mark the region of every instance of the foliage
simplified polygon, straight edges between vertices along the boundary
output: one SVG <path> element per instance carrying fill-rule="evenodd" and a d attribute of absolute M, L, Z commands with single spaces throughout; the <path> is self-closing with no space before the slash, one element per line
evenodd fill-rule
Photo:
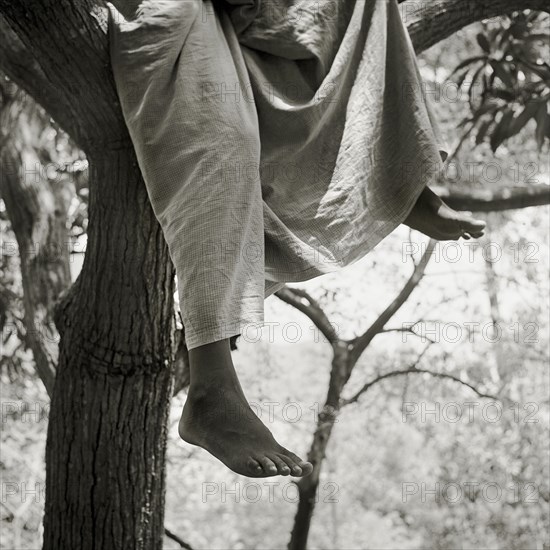
<path fill-rule="evenodd" d="M 474 133 L 477 145 L 488 139 L 494 153 L 505 140 L 518 134 L 531 119 L 536 122 L 536 138 L 539 149 L 542 149 L 544 141 L 550 138 L 550 66 L 547 61 L 550 57 L 550 37 L 548 33 L 549 15 L 537 12 L 527 11 L 514 14 L 497 23 L 487 23 L 483 31 L 477 34 L 477 42 L 482 53 L 465 59 L 454 70 L 459 87 L 468 84 L 471 115 L 462 121 L 461 126 L 466 127 L 465 136 Z"/>

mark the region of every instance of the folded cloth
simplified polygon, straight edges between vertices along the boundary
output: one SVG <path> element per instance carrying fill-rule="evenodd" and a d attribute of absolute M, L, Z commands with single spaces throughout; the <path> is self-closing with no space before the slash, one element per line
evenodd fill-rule
<path fill-rule="evenodd" d="M 120 101 L 154 211 L 162 227 L 177 272 L 180 303 L 189 349 L 241 333 L 247 324 L 263 322 L 263 299 L 286 283 L 306 280 L 353 263 L 371 250 L 406 218 L 424 187 L 436 178 L 446 148 L 425 97 L 414 51 L 395 0 L 216 0 L 144 0 L 135 18 L 127 21 L 111 6 L 110 29 L 112 65 Z"/>

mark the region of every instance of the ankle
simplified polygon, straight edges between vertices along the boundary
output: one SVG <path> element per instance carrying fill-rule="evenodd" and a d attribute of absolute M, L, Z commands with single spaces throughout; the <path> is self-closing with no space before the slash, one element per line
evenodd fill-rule
<path fill-rule="evenodd" d="M 189 355 L 190 377 L 190 393 L 193 392 L 193 395 L 203 395 L 224 387 L 238 385 L 237 376 L 233 365 L 229 343 L 229 339 L 215 342 L 191 350 Z"/>
<path fill-rule="evenodd" d="M 212 392 L 214 386 L 203 383 L 196 382 L 194 383 L 190 383 L 187 393 L 187 401 L 193 403 L 205 400 Z"/>
<path fill-rule="evenodd" d="M 430 187 L 426 187 L 421 195 L 425 205 L 432 211 L 437 211 L 443 203 L 441 197 L 434 192 Z"/>

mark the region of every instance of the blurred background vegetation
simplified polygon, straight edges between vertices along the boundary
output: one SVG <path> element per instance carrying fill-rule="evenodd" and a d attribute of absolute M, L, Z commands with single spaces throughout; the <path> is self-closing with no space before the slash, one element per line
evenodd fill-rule
<path fill-rule="evenodd" d="M 319 482 L 309 541 L 309 548 L 376 549 L 550 549 L 548 316 L 549 306 L 549 208 L 545 206 L 487 214 L 489 233 L 480 243 L 439 244 L 411 296 L 361 355 L 341 396 L 344 405 L 335 419 Z M 548 16 L 526 12 L 470 26 L 421 55 L 421 71 L 452 153 L 440 186 L 463 193 L 550 185 L 548 155 L 550 82 Z M 0 231 L 3 251 L 0 272 L 2 423 L 0 467 L 2 476 L 1 547 L 39 549 L 44 501 L 44 455 L 49 397 L 36 373 L 36 339 L 56 344 L 55 328 L 39 323 L 34 334 L 25 320 L 25 282 L 20 274 L 22 260 L 4 202 L 0 200 Z M 177 436 L 177 419 L 186 395 L 182 391 L 174 397 L 168 453 L 166 527 L 165 548 L 286 548 L 297 508 L 297 488 L 288 478 L 249 480 L 233 475 L 205 452 L 182 443 Z M 330 376 L 334 350 L 306 315 L 274 296 L 266 302 L 267 329 L 243 335 L 234 356 L 248 397 L 278 439 L 301 454 L 307 454 L 323 406 Z M 340 339 L 351 339 L 365 332 L 400 291 L 427 245 L 422 236 L 400 228 L 370 255 L 345 271 L 297 286 L 307 292 L 332 323 Z M 86 245 L 87 205 L 87 165 L 85 157 L 41 110 L 4 78 L 1 108 L 23 118 L 32 135 L 43 182 L 59 193 L 67 236 L 71 280 L 78 275 Z M 409 368 L 420 371 L 382 378 L 384 374 Z"/>

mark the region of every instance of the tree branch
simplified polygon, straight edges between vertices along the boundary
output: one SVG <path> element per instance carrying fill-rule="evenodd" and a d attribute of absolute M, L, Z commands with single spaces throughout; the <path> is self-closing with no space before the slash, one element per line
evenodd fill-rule
<path fill-rule="evenodd" d="M 415 268 L 411 276 L 402 289 L 393 301 L 382 313 L 367 330 L 364 334 L 354 339 L 349 343 L 352 345 L 351 358 L 351 363 L 354 364 L 358 359 L 374 337 L 382 331 L 387 323 L 406 301 L 424 276 L 425 270 L 431 258 L 436 242 L 431 239 L 421 259 Z"/>
<path fill-rule="evenodd" d="M 507 188 L 496 191 L 478 191 L 471 193 L 464 193 L 437 188 L 437 192 L 448 205 L 456 210 L 466 210 L 478 212 L 492 212 L 546 205 L 550 204 L 550 187 L 543 185 L 530 188 Z"/>
<path fill-rule="evenodd" d="M 309 317 L 315 325 L 333 346 L 340 340 L 336 331 L 317 301 L 304 290 L 295 288 L 285 287 L 274 294 L 278 297 L 278 298 L 294 307 Z"/>
<path fill-rule="evenodd" d="M 0 0 L 0 41 L 1 67 L 13 80 L 30 93 L 86 152 L 129 145 L 129 138 L 117 97 L 110 65 L 107 34 L 107 11 L 92 0 L 44 0 L 39 3 L 8 0 Z"/>
<path fill-rule="evenodd" d="M 427 337 L 426 335 L 417 333 L 414 329 L 414 326 L 422 321 L 417 321 L 413 326 L 405 327 L 401 327 L 389 328 L 381 330 L 378 334 L 391 333 L 397 332 L 411 334 L 416 337 L 420 338 L 424 341 L 427 341 L 432 343 L 436 343 L 436 341 L 432 339 Z"/>
<path fill-rule="evenodd" d="M 547 0 L 440 0 L 436 2 L 418 1 L 405 2 L 401 1 L 402 18 L 408 29 L 413 44 L 418 54 L 463 28 L 471 23 L 525 9 L 550 12 L 550 7 Z"/>

